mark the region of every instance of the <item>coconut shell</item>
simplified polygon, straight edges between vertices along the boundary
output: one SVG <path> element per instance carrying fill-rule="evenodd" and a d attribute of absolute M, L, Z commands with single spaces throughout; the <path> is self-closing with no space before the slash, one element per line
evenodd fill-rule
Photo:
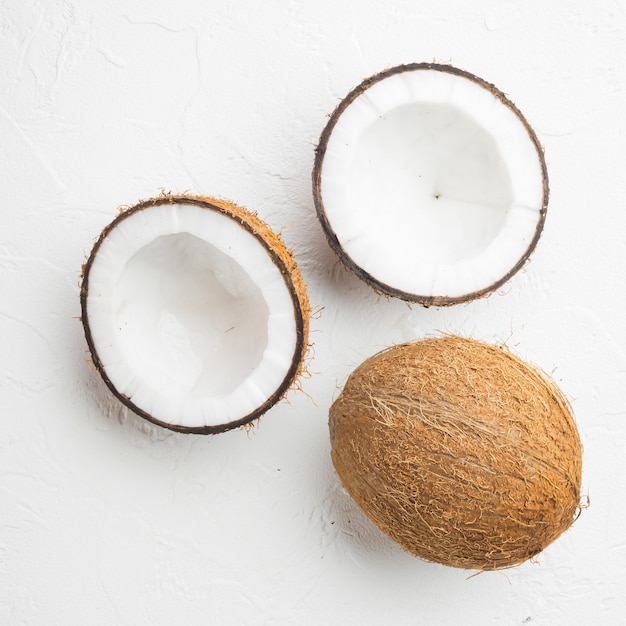
<path fill-rule="evenodd" d="M 364 362 L 352 374 L 331 409 L 329 421 L 333 463 L 349 494 L 381 530 L 412 554 L 427 560 L 460 568 L 491 570 L 513 566 L 534 557 L 570 527 L 579 512 L 582 459 L 582 448 L 569 403 L 553 381 L 503 348 L 460 337 L 448 336 L 399 345 L 381 352 Z"/>
<path fill-rule="evenodd" d="M 543 148 L 533 128 L 516 105 L 501 91 L 487 81 L 467 71 L 448 65 L 433 63 L 410 63 L 389 68 L 364 80 L 347 95 L 336 107 L 330 116 L 316 148 L 314 166 L 312 174 L 312 192 L 318 218 L 323 229 L 329 244 L 347 268 L 380 294 L 398 298 L 427 306 L 449 306 L 488 296 L 509 281 L 527 262 L 538 244 L 545 223 L 550 192 L 548 173 Z M 374 85 L 403 72 L 430 71 L 452 74 L 475 83 L 487 91 L 514 114 L 527 132 L 529 140 L 535 148 L 542 179 L 542 201 L 534 234 L 525 251 L 514 265 L 504 274 L 485 287 L 460 296 L 415 294 L 403 290 L 392 284 L 385 283 L 366 271 L 355 262 L 344 249 L 327 215 L 324 205 L 322 190 L 323 166 L 331 136 L 340 118 L 352 103 Z"/>
<path fill-rule="evenodd" d="M 82 314 L 81 318 L 88 346 L 95 366 L 107 386 L 118 399 L 132 411 L 154 424 L 179 432 L 201 434 L 215 434 L 250 424 L 279 402 L 291 388 L 297 387 L 299 378 L 304 372 L 306 354 L 308 347 L 309 320 L 311 311 L 305 283 L 293 255 L 281 238 L 253 212 L 225 199 L 193 195 L 176 195 L 164 193 L 160 196 L 142 201 L 132 207 L 126 208 L 102 231 L 83 267 L 80 297 Z M 133 403 L 131 399 L 119 391 L 111 381 L 101 360 L 92 336 L 87 306 L 90 270 L 101 245 L 108 235 L 119 223 L 135 213 L 164 204 L 189 204 L 220 213 L 236 222 L 263 246 L 282 275 L 292 300 L 296 327 L 296 343 L 290 367 L 281 384 L 269 398 L 252 412 L 236 420 L 216 426 L 187 427 L 172 424 L 159 420 Z"/>

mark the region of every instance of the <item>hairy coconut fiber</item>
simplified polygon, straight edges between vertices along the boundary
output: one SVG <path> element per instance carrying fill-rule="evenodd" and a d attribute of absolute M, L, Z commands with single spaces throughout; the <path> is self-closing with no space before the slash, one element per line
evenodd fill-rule
<path fill-rule="evenodd" d="M 567 401 L 552 381 L 503 348 L 464 338 L 448 336 L 399 345 L 373 356 L 355 370 L 329 411 L 333 464 L 351 496 L 379 528 L 413 555 L 442 564 L 469 569 L 490 570 L 517 565 L 538 554 L 570 526 L 579 512 L 582 454 L 580 439 Z"/>

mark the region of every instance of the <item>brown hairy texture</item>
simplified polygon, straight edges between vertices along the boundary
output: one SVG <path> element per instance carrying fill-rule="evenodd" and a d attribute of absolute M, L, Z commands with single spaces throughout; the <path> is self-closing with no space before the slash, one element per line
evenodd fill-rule
<path fill-rule="evenodd" d="M 351 374 L 342 392 L 329 411 L 333 463 L 348 492 L 374 523 L 406 550 L 423 559 L 461 568 L 488 570 L 514 566 L 538 554 L 572 524 L 579 511 L 582 458 L 582 447 L 569 404 L 553 381 L 503 348 L 464 338 L 448 336 L 398 345 L 369 358 Z"/>
<path fill-rule="evenodd" d="M 96 368 L 111 391 L 119 400 L 134 412 L 151 422 L 178 432 L 202 434 L 215 434 L 250 424 L 277 403 L 293 386 L 297 386 L 297 379 L 303 373 L 305 356 L 308 348 L 308 340 L 310 308 L 306 287 L 299 268 L 292 254 L 286 247 L 279 235 L 274 232 L 254 213 L 230 201 L 218 198 L 193 195 L 175 195 L 164 192 L 158 197 L 143 201 L 131 207 L 124 207 L 116 219 L 105 228 L 96 242 L 87 261 L 83 266 L 80 296 L 81 301 L 82 321 L 87 342 Z M 109 233 L 123 220 L 138 211 L 143 211 L 162 204 L 189 204 L 220 213 L 233 220 L 255 237 L 264 248 L 280 271 L 291 296 L 296 324 L 297 340 L 290 367 L 282 383 L 267 401 L 251 413 L 235 421 L 216 426 L 194 427 L 185 427 L 162 422 L 133 403 L 131 399 L 118 391 L 110 380 L 100 359 L 93 341 L 87 311 L 87 302 L 89 295 L 89 272 L 101 244 Z"/>

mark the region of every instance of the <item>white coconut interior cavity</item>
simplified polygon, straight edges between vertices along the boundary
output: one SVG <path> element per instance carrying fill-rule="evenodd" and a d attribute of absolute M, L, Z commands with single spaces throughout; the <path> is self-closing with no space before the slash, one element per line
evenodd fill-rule
<path fill-rule="evenodd" d="M 114 315 L 128 359 L 137 369 L 150 371 L 155 386 L 162 387 L 174 384 L 190 396 L 217 395 L 232 392 L 261 362 L 267 343 L 268 309 L 259 287 L 255 285 L 237 262 L 211 244 L 191 234 L 187 232 L 160 236 L 134 254 L 124 268 L 114 298 Z"/>
<path fill-rule="evenodd" d="M 236 221 L 217 211 L 183 203 L 153 206 L 134 213 L 119 222 L 102 242 L 90 269 L 87 308 L 92 339 L 105 372 L 118 392 L 143 411 L 164 423 L 189 428 L 217 426 L 243 418 L 268 400 L 284 380 L 292 364 L 297 335 L 293 301 L 280 271 L 263 245 Z"/>
<path fill-rule="evenodd" d="M 344 253 L 358 266 L 381 283 L 410 294 L 457 297 L 484 289 L 505 275 L 526 252 L 535 235 L 543 203 L 543 173 L 537 149 L 517 114 L 482 85 L 459 74 L 427 69 L 399 72 L 375 83 L 354 99 L 338 118 L 325 148 L 320 187 L 325 216 Z"/>
<path fill-rule="evenodd" d="M 496 144 L 489 133 L 461 110 L 447 104 L 415 103 L 397 107 L 365 129 L 356 139 L 352 165 L 348 173 L 348 192 L 354 205 L 362 207 L 361 214 L 382 239 L 415 249 L 415 257 L 421 263 L 451 263 L 474 256 L 488 246 L 501 230 L 512 201 L 512 192 L 508 171 Z"/>

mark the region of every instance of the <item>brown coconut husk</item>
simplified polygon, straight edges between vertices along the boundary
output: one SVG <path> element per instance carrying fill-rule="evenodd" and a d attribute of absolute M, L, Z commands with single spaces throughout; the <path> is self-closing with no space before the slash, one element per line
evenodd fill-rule
<path fill-rule="evenodd" d="M 513 566 L 534 557 L 570 527 L 579 512 L 582 461 L 582 448 L 569 403 L 553 381 L 503 348 L 450 335 L 396 346 L 371 357 L 355 370 L 329 412 L 333 463 L 348 492 L 374 523 L 406 550 L 423 559 L 461 568 L 492 570 Z"/>
<path fill-rule="evenodd" d="M 103 230 L 95 244 L 87 261 L 83 266 L 80 296 L 82 314 L 81 319 L 93 362 L 105 383 L 115 396 L 132 411 L 151 422 L 174 431 L 199 434 L 215 434 L 243 426 L 248 426 L 275 405 L 292 387 L 297 386 L 299 377 L 303 374 L 308 344 L 309 322 L 311 311 L 305 283 L 292 253 L 277 234 L 254 213 L 230 201 L 218 198 L 194 195 L 178 195 L 163 193 L 157 197 L 142 201 L 131 207 L 124 207 L 118 216 Z M 163 204 L 190 204 L 221 213 L 233 220 L 255 237 L 264 248 L 280 271 L 291 296 L 296 324 L 297 339 L 289 370 L 278 388 L 264 403 L 249 414 L 237 420 L 217 426 L 187 427 L 166 423 L 157 419 L 133 403 L 131 399 L 117 390 L 109 378 L 100 358 L 92 337 L 87 310 L 87 302 L 89 295 L 89 272 L 100 246 L 109 233 L 132 214 Z"/>

